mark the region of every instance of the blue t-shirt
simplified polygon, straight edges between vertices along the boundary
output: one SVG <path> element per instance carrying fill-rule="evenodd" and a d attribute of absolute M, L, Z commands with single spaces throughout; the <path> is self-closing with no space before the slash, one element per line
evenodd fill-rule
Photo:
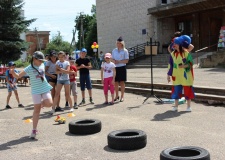
<path fill-rule="evenodd" d="M 52 87 L 47 81 L 45 77 L 44 71 L 45 73 L 45 67 L 43 63 L 39 66 L 35 66 L 35 64 L 33 69 L 31 65 L 27 66 L 24 70 L 30 78 L 31 86 L 31 90 L 32 94 L 42 94 L 48 92 L 52 89 Z M 41 77 L 45 78 L 44 79 L 44 80 L 42 83 Z M 35 67 L 40 73 L 40 74 L 34 69 Z"/>
<path fill-rule="evenodd" d="M 5 73 L 6 77 L 8 77 L 8 79 L 11 84 L 16 82 L 18 80 L 14 77 L 13 76 L 13 75 L 9 73 L 9 69 L 8 71 L 7 69 Z M 18 71 L 14 69 L 14 72 L 17 73 L 18 73 Z M 7 83 L 8 83 L 8 82 L 7 81 Z"/>
<path fill-rule="evenodd" d="M 120 60 L 118 61 L 123 60 L 128 60 L 129 58 L 128 50 L 126 49 L 122 49 L 119 51 L 116 47 L 112 52 L 112 59 L 116 60 Z M 126 64 L 122 63 L 121 63 L 117 63 L 119 64 L 115 64 L 117 68 L 118 67 L 126 66 Z"/>

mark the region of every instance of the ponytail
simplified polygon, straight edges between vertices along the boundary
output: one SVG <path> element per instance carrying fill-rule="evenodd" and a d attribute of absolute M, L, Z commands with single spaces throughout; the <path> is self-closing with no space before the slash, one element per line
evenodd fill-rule
<path fill-rule="evenodd" d="M 31 67 L 37 71 L 40 76 L 41 74 L 39 71 L 39 70 L 36 69 L 33 65 L 33 58 L 32 56 L 31 63 Z M 44 79 L 42 76 L 40 77 L 43 83 Z"/>

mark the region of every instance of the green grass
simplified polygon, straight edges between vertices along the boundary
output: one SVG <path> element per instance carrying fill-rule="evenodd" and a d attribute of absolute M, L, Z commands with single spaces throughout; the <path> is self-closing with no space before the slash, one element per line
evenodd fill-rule
<path fill-rule="evenodd" d="M 19 60 L 15 61 L 15 63 L 17 68 L 26 67 L 31 63 L 26 61 L 27 62 L 24 62 L 20 61 L 22 60 Z"/>

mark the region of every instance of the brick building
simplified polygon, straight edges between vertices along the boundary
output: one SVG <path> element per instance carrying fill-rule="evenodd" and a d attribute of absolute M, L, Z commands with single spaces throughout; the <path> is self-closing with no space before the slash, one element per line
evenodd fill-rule
<path fill-rule="evenodd" d="M 27 54 L 32 54 L 36 51 L 39 50 L 43 50 L 45 49 L 47 44 L 49 43 L 49 39 L 50 31 L 30 31 L 26 32 L 26 42 L 30 43 L 30 44 L 29 48 L 27 52 L 29 53 Z"/>
<path fill-rule="evenodd" d="M 225 0 L 138 0 L 140 1 L 128 0 L 115 1 L 107 0 L 96 0 L 97 24 L 99 50 L 106 52 L 112 51 L 115 46 L 116 39 L 120 36 L 124 38 L 127 48 L 132 47 L 138 44 L 144 43 L 149 40 L 149 36 L 155 40 L 160 42 L 160 47 L 159 52 L 166 53 L 167 46 L 174 32 L 179 30 L 179 31 L 192 37 L 192 42 L 194 45 L 196 50 L 200 48 L 216 44 L 218 41 L 220 27 L 225 25 Z M 216 46 L 210 48 L 207 51 L 217 50 Z M 143 34 L 145 30 L 149 34 Z"/>

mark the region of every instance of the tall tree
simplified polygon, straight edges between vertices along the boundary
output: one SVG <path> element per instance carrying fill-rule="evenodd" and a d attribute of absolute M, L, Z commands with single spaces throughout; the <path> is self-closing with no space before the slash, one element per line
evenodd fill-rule
<path fill-rule="evenodd" d="M 25 17 L 21 14 L 23 5 L 24 5 L 23 0 L 0 0 L 0 59 L 1 63 L 5 64 L 11 60 L 16 60 L 20 58 L 21 53 L 21 49 L 25 47 L 26 43 L 22 40 L 20 39 L 20 35 L 21 33 L 26 31 L 28 26 L 37 19 L 25 20 Z"/>
<path fill-rule="evenodd" d="M 92 7 L 91 11 L 92 15 L 88 15 L 80 14 L 80 15 L 76 17 L 75 21 L 76 25 L 76 29 L 78 32 L 78 40 L 76 44 L 76 48 L 80 49 L 84 47 L 87 48 L 89 56 L 93 56 L 93 51 L 91 48 L 91 46 L 93 42 L 97 42 L 97 30 L 96 13 L 96 6 L 94 5 L 92 5 Z M 82 33 L 82 29 L 83 27 L 83 31 Z"/>
<path fill-rule="evenodd" d="M 70 43 L 66 41 L 63 41 L 63 39 L 61 35 L 60 36 L 60 32 L 58 32 L 58 35 L 54 36 L 53 37 L 51 41 L 50 42 L 49 44 L 48 42 L 46 49 L 45 48 L 45 53 L 49 53 L 53 50 L 58 51 L 56 52 L 61 51 L 62 51 L 66 52 L 71 53 L 72 49 L 70 47 Z"/>

